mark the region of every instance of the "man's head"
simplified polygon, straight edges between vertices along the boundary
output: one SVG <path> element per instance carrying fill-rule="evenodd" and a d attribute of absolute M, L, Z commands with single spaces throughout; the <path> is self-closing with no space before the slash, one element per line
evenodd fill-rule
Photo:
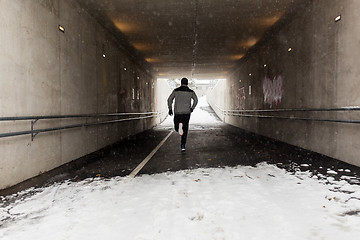
<path fill-rule="evenodd" d="M 181 81 L 181 85 L 188 85 L 188 79 L 186 78 L 182 78 Z"/>

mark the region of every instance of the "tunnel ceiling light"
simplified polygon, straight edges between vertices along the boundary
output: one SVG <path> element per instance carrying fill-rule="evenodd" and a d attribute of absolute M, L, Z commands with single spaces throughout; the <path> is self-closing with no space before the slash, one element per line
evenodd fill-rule
<path fill-rule="evenodd" d="M 58 26 L 59 31 L 63 32 L 64 33 L 65 32 L 65 28 L 63 26 L 59 25 Z"/>
<path fill-rule="evenodd" d="M 336 22 L 340 21 L 341 19 L 341 15 L 337 16 L 334 20 Z"/>
<path fill-rule="evenodd" d="M 249 39 L 245 41 L 242 41 L 236 45 L 239 47 L 246 48 L 249 48 L 253 46 L 257 43 L 259 39 L 254 37 L 253 37 L 249 38 Z"/>
<path fill-rule="evenodd" d="M 236 61 L 234 60 L 239 60 L 244 57 L 244 54 L 235 54 L 237 55 L 232 55 L 227 57 L 228 59 L 232 60 Z"/>

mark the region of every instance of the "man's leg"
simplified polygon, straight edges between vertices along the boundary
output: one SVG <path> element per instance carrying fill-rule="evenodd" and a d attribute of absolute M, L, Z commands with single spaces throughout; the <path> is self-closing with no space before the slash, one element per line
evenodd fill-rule
<path fill-rule="evenodd" d="M 188 130 L 189 126 L 190 114 L 186 114 L 182 115 L 181 123 L 182 122 L 183 124 L 183 134 L 181 138 L 181 145 L 185 146 L 187 139 Z"/>
<path fill-rule="evenodd" d="M 179 128 L 180 118 L 180 116 L 176 114 L 174 116 L 174 127 L 176 132 L 178 132 Z"/>

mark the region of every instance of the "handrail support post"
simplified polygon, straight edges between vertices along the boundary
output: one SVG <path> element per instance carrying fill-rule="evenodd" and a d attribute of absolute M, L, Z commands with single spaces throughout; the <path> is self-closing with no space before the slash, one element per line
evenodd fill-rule
<path fill-rule="evenodd" d="M 40 119 L 34 119 L 36 120 L 32 120 L 31 123 L 31 141 L 34 141 L 34 138 L 40 133 L 34 133 L 33 130 L 34 132 L 34 127 L 35 123 Z"/>

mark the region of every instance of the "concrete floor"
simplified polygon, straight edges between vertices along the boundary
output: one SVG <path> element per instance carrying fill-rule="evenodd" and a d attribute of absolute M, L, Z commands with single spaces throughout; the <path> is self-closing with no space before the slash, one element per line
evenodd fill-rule
<path fill-rule="evenodd" d="M 214 125 L 201 124 L 191 125 L 188 137 L 187 148 L 185 153 L 180 152 L 180 136 L 174 131 L 164 144 L 138 174 L 150 174 L 187 169 L 202 168 L 214 168 L 241 165 L 253 165 L 265 161 L 286 169 L 291 172 L 309 170 L 315 174 L 321 173 L 325 176 L 332 176 L 337 179 L 344 175 L 352 176 L 349 181 L 354 184 L 360 184 L 360 168 L 350 165 L 328 157 L 242 130 L 238 128 L 220 122 Z M 39 187 L 66 180 L 78 181 L 88 178 L 99 177 L 110 178 L 116 176 L 128 176 L 164 138 L 172 129 L 172 125 L 165 126 L 160 126 L 124 140 L 107 148 L 53 170 L 8 189 L 0 191 L 0 196 L 9 195 L 30 187 Z M 338 174 L 328 174 L 329 170 L 334 170 Z"/>

